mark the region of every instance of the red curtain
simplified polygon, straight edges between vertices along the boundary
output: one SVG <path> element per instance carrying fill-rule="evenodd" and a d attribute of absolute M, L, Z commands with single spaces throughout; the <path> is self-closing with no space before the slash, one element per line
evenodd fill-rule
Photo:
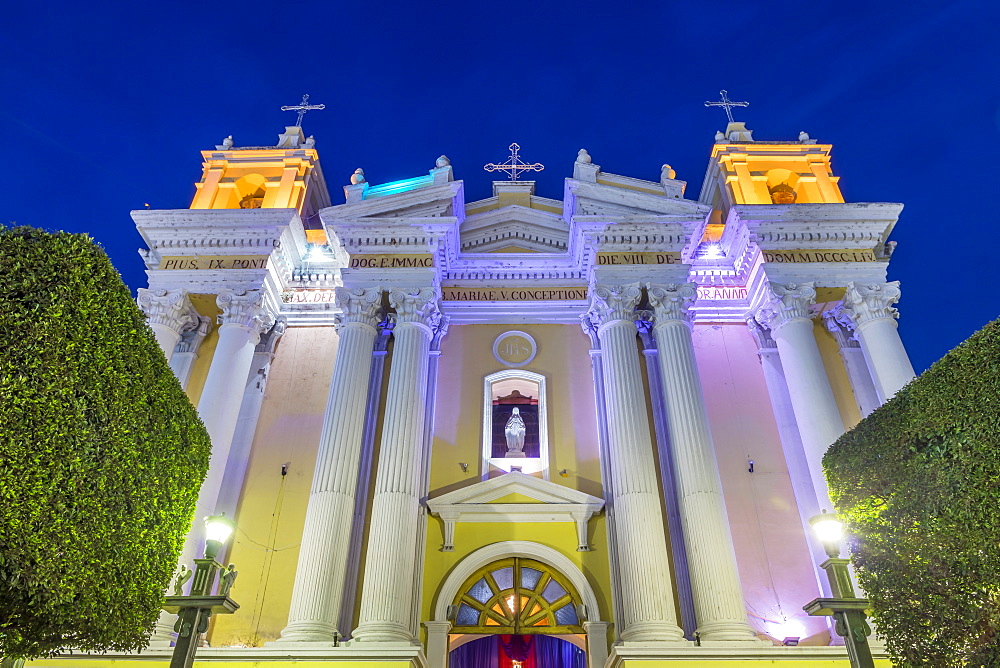
<path fill-rule="evenodd" d="M 519 661 L 522 668 L 537 668 L 534 648 L 533 637 L 529 635 L 500 635 L 499 668 L 514 668 L 514 661 Z"/>

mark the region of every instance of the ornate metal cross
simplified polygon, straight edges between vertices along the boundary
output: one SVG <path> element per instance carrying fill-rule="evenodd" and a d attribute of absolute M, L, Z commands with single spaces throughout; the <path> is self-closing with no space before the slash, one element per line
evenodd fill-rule
<path fill-rule="evenodd" d="M 731 111 L 731 107 L 748 107 L 749 103 L 745 101 L 739 102 L 735 102 L 728 99 L 726 90 L 720 90 L 722 101 L 711 102 L 707 101 L 704 103 L 706 107 L 719 106 L 724 108 L 728 118 L 728 123 L 733 123 L 734 121 Z"/>
<path fill-rule="evenodd" d="M 325 104 L 313 105 L 308 104 L 309 94 L 304 94 L 300 105 L 286 106 L 282 106 L 279 110 L 286 111 L 297 111 L 298 115 L 295 127 L 301 127 L 304 114 L 310 110 L 321 110 L 325 109 Z"/>
<path fill-rule="evenodd" d="M 511 181 L 516 181 L 520 172 L 525 171 L 542 171 L 545 167 L 540 163 L 529 164 L 522 161 L 519 157 L 519 152 L 520 146 L 516 143 L 512 143 L 509 147 L 511 154 L 507 161 L 499 164 L 491 163 L 485 164 L 484 169 L 489 172 L 500 171 L 507 173 Z"/>

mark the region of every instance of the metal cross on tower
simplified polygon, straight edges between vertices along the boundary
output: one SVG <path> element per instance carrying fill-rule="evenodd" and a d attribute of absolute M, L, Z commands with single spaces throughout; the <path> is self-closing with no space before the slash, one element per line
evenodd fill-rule
<path fill-rule="evenodd" d="M 519 152 L 520 146 L 516 143 L 512 143 L 509 147 L 511 154 L 507 161 L 499 164 L 491 163 L 485 164 L 484 169 L 489 172 L 498 171 L 506 172 L 512 181 L 516 181 L 520 172 L 525 171 L 542 171 L 545 167 L 540 163 L 529 164 L 522 161 L 519 157 Z"/>
<path fill-rule="evenodd" d="M 295 127 L 301 127 L 304 114 L 310 110 L 321 110 L 325 109 L 325 104 L 313 105 L 308 104 L 309 94 L 304 94 L 300 105 L 286 106 L 282 106 L 279 110 L 286 111 L 297 111 L 298 115 Z"/>
<path fill-rule="evenodd" d="M 712 102 L 706 101 L 705 104 L 706 107 L 719 106 L 724 108 L 728 118 L 728 123 L 733 123 L 734 121 L 731 111 L 731 107 L 748 107 L 749 103 L 745 101 L 739 102 L 735 102 L 728 99 L 726 90 L 720 90 L 721 101 Z"/>

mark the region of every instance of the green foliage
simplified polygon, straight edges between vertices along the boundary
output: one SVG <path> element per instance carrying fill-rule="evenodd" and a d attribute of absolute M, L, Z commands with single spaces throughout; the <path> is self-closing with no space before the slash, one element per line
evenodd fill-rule
<path fill-rule="evenodd" d="M 145 320 L 106 255 L 87 236 L 22 228 L 0 229 L 0 558 L 0 655 L 35 657 L 69 647 L 87 650 L 133 650 L 144 646 L 158 616 L 162 598 L 189 528 L 210 452 L 210 440 L 195 411 L 170 370 Z"/>
<path fill-rule="evenodd" d="M 992 322 L 954 350 L 834 444 L 823 459 L 834 503 L 854 537 L 852 551 L 860 582 L 870 598 L 874 619 L 893 659 L 898 665 L 945 666 L 1000 666 L 1000 410 L 1000 321 Z"/>

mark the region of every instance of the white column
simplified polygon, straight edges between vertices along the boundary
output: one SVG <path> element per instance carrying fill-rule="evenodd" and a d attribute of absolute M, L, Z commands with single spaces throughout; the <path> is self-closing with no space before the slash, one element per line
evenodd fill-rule
<path fill-rule="evenodd" d="M 780 284 L 771 282 L 763 303 L 756 310 L 755 319 L 770 330 L 777 346 L 811 478 L 820 508 L 832 509 L 822 465 L 822 457 L 830 446 L 844 431 L 844 425 L 813 332 L 813 324 L 809 311 L 816 294 L 812 283 L 792 284 Z"/>
<path fill-rule="evenodd" d="M 333 641 L 344 587 L 360 461 L 373 350 L 377 332 L 376 325 L 381 315 L 381 289 L 376 287 L 347 289 L 336 288 L 336 302 L 342 313 L 338 321 L 339 341 L 306 516 L 293 590 L 288 624 L 282 632 L 280 641 Z"/>
<path fill-rule="evenodd" d="M 419 502 L 422 486 L 421 465 L 426 407 L 424 396 L 427 390 L 428 356 L 431 338 L 441 318 L 436 290 L 431 287 L 418 290 L 390 289 L 389 304 L 396 309 L 396 323 L 393 331 L 394 345 L 390 368 L 369 533 L 359 624 L 351 636 L 358 642 L 393 642 L 410 643 L 414 641 L 410 620 L 415 573 L 414 552 L 418 532 Z"/>
<path fill-rule="evenodd" d="M 587 652 L 588 668 L 604 668 L 608 658 L 608 643 L 607 634 L 609 622 L 595 622 L 585 621 L 583 624 L 587 639 Z"/>
<path fill-rule="evenodd" d="M 859 343 L 851 331 L 853 326 L 848 315 L 844 313 L 843 306 L 823 312 L 825 325 L 837 342 L 844 365 L 862 417 L 866 417 L 881 404 L 867 361 Z"/>
<path fill-rule="evenodd" d="M 692 315 L 689 310 L 696 297 L 696 286 L 692 283 L 676 285 L 647 285 L 647 295 L 655 317 L 653 333 L 656 341 L 670 436 L 670 450 L 675 473 L 698 632 L 702 641 L 734 641 L 759 642 L 747 621 L 743 594 L 703 393 L 695 360 L 691 333 Z"/>
<path fill-rule="evenodd" d="M 896 319 L 899 313 L 893 306 L 900 298 L 899 281 L 878 285 L 863 285 L 849 282 L 844 298 L 843 311 L 850 317 L 875 384 L 880 403 L 885 403 L 916 376 L 898 333 Z"/>
<path fill-rule="evenodd" d="M 677 624 L 670 568 L 663 527 L 663 518 L 638 351 L 634 309 L 642 296 L 638 283 L 623 286 L 591 285 L 591 317 L 599 323 L 598 334 L 602 349 L 612 495 L 616 514 L 615 539 L 618 555 L 622 606 L 620 636 L 622 640 L 640 642 L 661 641 L 684 642 L 683 633 Z"/>
<path fill-rule="evenodd" d="M 147 321 L 168 361 L 170 360 L 183 331 L 196 327 L 199 323 L 198 315 L 190 301 L 186 290 L 155 290 L 140 288 L 138 291 L 137 304 L 147 317 Z"/>
<path fill-rule="evenodd" d="M 447 668 L 448 663 L 449 645 L 449 631 L 452 625 L 450 621 L 428 621 L 423 623 L 427 631 L 427 641 L 426 650 L 427 668 Z"/>

